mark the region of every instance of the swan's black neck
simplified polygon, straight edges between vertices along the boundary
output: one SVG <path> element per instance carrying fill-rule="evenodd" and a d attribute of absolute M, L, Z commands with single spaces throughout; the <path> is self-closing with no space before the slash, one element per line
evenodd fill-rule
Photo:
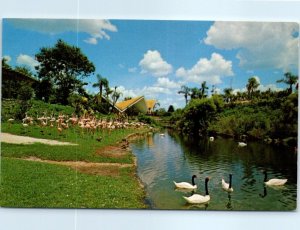
<path fill-rule="evenodd" d="M 229 174 L 229 189 L 232 188 L 232 174 Z"/>
<path fill-rule="evenodd" d="M 268 181 L 267 180 L 267 173 L 268 172 L 264 171 L 264 182 Z"/>
<path fill-rule="evenodd" d="M 205 187 L 206 195 L 209 195 L 208 188 L 208 183 L 209 179 L 207 178 L 206 177 L 205 183 Z"/>
<path fill-rule="evenodd" d="M 193 180 L 197 177 L 195 176 L 196 175 L 192 176 L 192 185 L 194 186 L 195 185 L 195 181 Z"/>

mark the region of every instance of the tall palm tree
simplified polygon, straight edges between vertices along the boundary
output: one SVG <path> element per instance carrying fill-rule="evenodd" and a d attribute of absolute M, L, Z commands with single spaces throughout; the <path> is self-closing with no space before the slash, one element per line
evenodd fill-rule
<path fill-rule="evenodd" d="M 292 89 L 293 85 L 297 83 L 298 80 L 298 76 L 297 75 L 293 75 L 291 72 L 287 72 L 284 74 L 285 78 L 278 80 L 277 81 L 278 83 L 282 82 L 288 84 L 289 86 L 289 93 L 292 93 Z"/>
<path fill-rule="evenodd" d="M 248 93 L 250 99 L 252 99 L 253 94 L 254 92 L 258 87 L 260 85 L 255 77 L 252 77 L 248 79 L 248 84 L 246 86 Z"/>
<path fill-rule="evenodd" d="M 185 98 L 186 104 L 187 106 L 188 100 L 188 96 L 190 96 L 190 90 L 191 92 L 190 88 L 184 85 L 182 87 L 181 85 L 181 89 L 182 90 L 178 91 L 178 94 L 183 94 Z"/>
<path fill-rule="evenodd" d="M 230 102 L 232 98 L 232 94 L 233 90 L 232 88 L 226 88 L 222 91 L 224 91 L 224 97 L 226 102 Z"/>
<path fill-rule="evenodd" d="M 207 97 L 207 93 L 208 87 L 206 84 L 206 81 L 203 81 L 201 85 L 200 91 L 200 95 L 199 98 L 203 98 Z"/>
<path fill-rule="evenodd" d="M 102 99 L 103 92 L 103 88 L 107 88 L 109 83 L 108 84 L 108 80 L 100 75 L 101 74 L 97 74 L 97 83 L 95 83 L 91 86 L 95 87 L 99 87 L 99 92 L 98 103 L 101 103 Z"/>
<path fill-rule="evenodd" d="M 113 107 L 114 107 L 116 103 L 122 94 L 122 93 L 117 91 L 117 86 L 115 86 L 113 93 L 112 91 L 112 96 L 111 96 L 113 103 Z"/>

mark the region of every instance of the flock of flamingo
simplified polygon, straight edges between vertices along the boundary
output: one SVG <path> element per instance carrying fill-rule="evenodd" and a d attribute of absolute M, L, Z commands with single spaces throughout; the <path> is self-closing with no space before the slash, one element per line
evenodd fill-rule
<path fill-rule="evenodd" d="M 44 115 L 39 117 L 38 115 L 36 118 L 26 115 L 22 120 L 22 126 L 25 128 L 32 126 L 37 125 L 42 128 L 47 127 L 56 128 L 58 133 L 61 134 L 65 130 L 72 128 L 76 128 L 77 127 L 81 129 L 81 133 L 89 134 L 94 135 L 98 131 L 108 131 L 108 134 L 110 134 L 112 130 L 121 129 L 139 129 L 145 127 L 152 129 L 152 127 L 142 122 L 132 122 L 126 121 L 122 118 L 110 119 L 98 119 L 92 115 L 84 115 L 79 117 L 75 115 L 69 116 L 61 113 L 56 118 L 54 115 L 50 116 L 46 116 L 45 112 Z M 8 119 L 9 127 L 14 122 L 13 118 Z"/>

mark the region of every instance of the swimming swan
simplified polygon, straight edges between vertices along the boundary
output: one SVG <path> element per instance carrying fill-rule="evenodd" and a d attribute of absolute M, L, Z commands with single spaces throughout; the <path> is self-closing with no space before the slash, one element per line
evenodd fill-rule
<path fill-rule="evenodd" d="M 284 185 L 287 181 L 287 179 L 278 179 L 274 178 L 274 179 L 267 180 L 267 173 L 268 172 L 264 171 L 263 172 L 265 176 L 264 179 L 264 183 L 269 186 L 279 186 Z"/>
<path fill-rule="evenodd" d="M 243 142 L 238 142 L 238 147 L 243 147 L 247 146 L 247 144 Z"/>
<path fill-rule="evenodd" d="M 229 174 L 229 183 L 226 183 L 222 177 L 222 189 L 228 192 L 233 192 L 232 183 L 232 174 Z"/>
<path fill-rule="evenodd" d="M 183 196 L 183 197 L 188 203 L 193 204 L 201 204 L 209 202 L 210 198 L 210 196 L 208 192 L 208 183 L 209 179 L 208 176 L 205 180 L 205 188 L 206 192 L 205 196 L 199 195 L 200 194 L 195 194 L 189 197 L 187 197 Z"/>
<path fill-rule="evenodd" d="M 192 177 L 192 184 L 191 184 L 187 182 L 181 182 L 177 183 L 174 181 L 173 181 L 176 187 L 176 188 L 185 189 L 196 189 L 197 187 L 197 186 L 194 181 L 195 177 L 196 179 L 197 177 L 198 176 L 194 175 Z"/>

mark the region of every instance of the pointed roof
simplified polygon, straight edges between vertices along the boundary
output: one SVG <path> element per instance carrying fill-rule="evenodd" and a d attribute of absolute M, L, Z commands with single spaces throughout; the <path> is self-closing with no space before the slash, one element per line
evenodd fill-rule
<path fill-rule="evenodd" d="M 137 104 L 139 103 L 140 104 L 141 109 L 144 110 L 142 107 L 144 107 L 143 104 L 147 105 L 146 104 L 144 98 L 144 96 L 140 96 L 140 97 L 133 98 L 129 100 L 124 101 L 116 103 L 115 106 L 119 111 L 123 112 L 134 105 Z M 138 102 L 142 102 L 144 103 L 140 103 Z"/>
<path fill-rule="evenodd" d="M 146 105 L 148 109 L 153 110 L 154 106 L 155 106 L 156 100 L 152 99 L 148 99 L 150 100 L 144 100 L 146 101 Z"/>

